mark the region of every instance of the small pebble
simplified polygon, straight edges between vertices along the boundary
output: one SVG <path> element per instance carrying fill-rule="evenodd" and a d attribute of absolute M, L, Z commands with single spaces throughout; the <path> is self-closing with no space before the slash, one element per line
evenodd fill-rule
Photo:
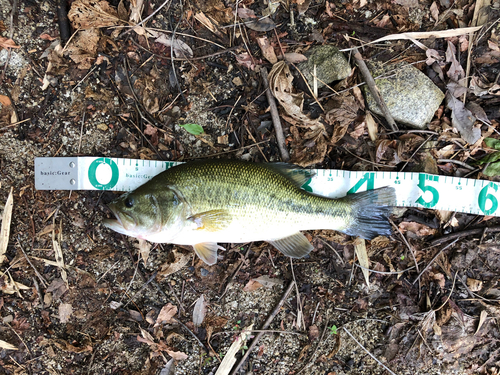
<path fill-rule="evenodd" d="M 171 280 L 170 282 L 172 286 L 175 286 L 176 285 L 176 281 L 175 280 Z"/>
<path fill-rule="evenodd" d="M 97 125 L 97 128 L 102 131 L 106 131 L 108 130 L 108 126 L 104 123 L 101 123 Z"/>
<path fill-rule="evenodd" d="M 205 277 L 209 275 L 209 271 L 203 268 L 201 268 L 200 271 L 202 277 Z"/>

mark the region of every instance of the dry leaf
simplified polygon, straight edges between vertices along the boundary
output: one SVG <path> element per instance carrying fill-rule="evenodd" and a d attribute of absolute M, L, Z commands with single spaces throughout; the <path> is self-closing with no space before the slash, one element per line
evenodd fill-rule
<path fill-rule="evenodd" d="M 11 187 L 5 206 L 3 211 L 1 227 L 0 228 L 0 266 L 4 262 L 6 258 L 5 254 L 7 249 L 10 235 L 10 227 L 12 214 L 13 204 L 13 187 Z"/>
<path fill-rule="evenodd" d="M 156 38 L 155 42 L 160 43 L 164 45 L 169 48 L 172 47 L 175 57 L 180 58 L 193 58 L 193 52 L 191 48 L 184 42 L 177 38 L 171 39 L 173 38 L 164 34 L 160 34 L 158 38 Z"/>
<path fill-rule="evenodd" d="M 71 41 L 66 50 L 66 52 L 73 61 L 78 64 L 78 68 L 83 70 L 90 69 L 97 55 L 97 48 L 100 37 L 100 31 L 97 29 L 81 30 Z"/>
<path fill-rule="evenodd" d="M 259 19 L 255 19 L 248 21 L 244 23 L 247 27 L 255 31 L 262 32 L 266 32 L 272 30 L 276 27 L 276 24 L 269 18 L 263 18 Z"/>
<path fill-rule="evenodd" d="M 436 25 L 438 24 L 439 18 L 439 11 L 438 6 L 435 0 L 431 5 L 429 10 L 430 10 L 431 15 L 434 19 L 436 21 L 435 24 Z"/>
<path fill-rule="evenodd" d="M 272 64 L 275 64 L 278 60 L 274 51 L 274 49 L 265 35 L 264 37 L 258 38 L 257 39 L 258 44 L 262 52 L 263 57 L 267 60 Z"/>
<path fill-rule="evenodd" d="M 205 318 L 207 310 L 207 304 L 205 300 L 203 293 L 197 300 L 194 307 L 193 314 L 193 323 L 195 327 L 199 327 L 203 322 Z"/>
<path fill-rule="evenodd" d="M 55 229 L 52 233 L 52 237 L 53 247 L 55 255 L 55 258 L 57 266 L 60 270 L 62 279 L 65 283 L 67 288 L 69 289 L 69 286 L 66 272 L 65 267 L 63 255 L 61 247 L 59 243 L 56 239 L 55 233 Z M 62 234 L 62 230 L 60 227 L 59 231 L 59 235 L 58 236 L 60 241 Z M 62 228 L 62 224 L 61 222 L 61 226 Z"/>
<path fill-rule="evenodd" d="M 129 20 L 134 24 L 140 23 L 141 19 L 141 15 L 143 11 L 144 5 L 144 0 L 136 0 L 130 2 L 130 16 Z"/>
<path fill-rule="evenodd" d="M 462 138 L 468 143 L 472 145 L 478 141 L 481 136 L 481 129 L 474 127 L 474 124 L 476 119 L 469 110 L 465 108 L 463 103 L 448 92 L 446 95 L 447 102 L 447 106 L 452 112 L 451 118 L 453 126 L 459 131 Z"/>
<path fill-rule="evenodd" d="M 254 279 L 250 279 L 243 289 L 243 291 L 248 292 L 254 291 L 263 286 L 263 285 Z"/>
<path fill-rule="evenodd" d="M 13 40 L 8 38 L 2 37 L 0 35 L 0 47 L 7 48 L 20 48 L 20 46 L 17 46 Z"/>
<path fill-rule="evenodd" d="M 240 335 L 236 337 L 231 346 L 225 354 L 223 359 L 215 375 L 228 375 L 236 361 L 236 356 L 240 350 L 246 343 L 246 342 L 251 335 L 251 332 L 253 328 L 253 324 L 245 328 L 244 328 Z"/>
<path fill-rule="evenodd" d="M 60 322 L 63 323 L 67 323 L 72 314 L 73 310 L 72 305 L 68 303 L 61 303 L 58 310 Z"/>
<path fill-rule="evenodd" d="M 297 3 L 297 11 L 298 9 L 299 16 L 304 14 L 310 6 L 311 0 L 298 0 Z"/>
<path fill-rule="evenodd" d="M 483 282 L 480 280 L 469 278 L 467 278 L 467 285 L 472 292 L 477 292 L 481 290 L 483 285 Z"/>
<path fill-rule="evenodd" d="M 8 343 L 8 342 L 1 340 L 0 341 L 0 348 L 7 350 L 17 350 L 17 347 L 13 345 Z"/>
<path fill-rule="evenodd" d="M 325 129 L 318 119 L 314 120 L 305 115 L 302 111 L 304 99 L 302 93 L 299 94 L 293 93 L 293 87 L 292 85 L 293 77 L 288 66 L 285 62 L 281 61 L 273 65 L 273 67 L 268 77 L 269 81 L 269 88 L 282 107 L 283 107 L 289 116 L 302 123 L 302 125 L 310 127 L 314 129 L 318 128 Z"/>
<path fill-rule="evenodd" d="M 154 326 L 156 327 L 160 325 L 167 324 L 172 324 L 173 322 L 172 318 L 174 317 L 178 310 L 176 306 L 175 306 L 170 303 L 166 304 L 168 305 L 163 306 L 157 318 Z"/>
<path fill-rule="evenodd" d="M 235 56 L 238 63 L 247 68 L 251 70 L 255 70 L 256 65 L 259 65 L 263 63 L 260 59 L 256 59 L 247 53 L 245 52 L 246 53 L 242 53 Z"/>
<path fill-rule="evenodd" d="M 362 270 L 366 283 L 368 286 L 370 285 L 369 280 L 370 271 L 368 270 L 369 268 L 369 259 L 366 248 L 366 243 L 364 239 L 360 238 L 356 238 L 354 242 L 355 253 L 356 253 L 358 260 L 359 264 L 363 267 Z"/>
<path fill-rule="evenodd" d="M 76 0 L 71 5 L 70 11 L 68 13 L 68 18 L 74 29 L 87 29 L 104 27 L 115 26 L 122 23 L 115 8 L 111 7 L 107 1 L 91 0 Z"/>
<path fill-rule="evenodd" d="M 378 126 L 373 117 L 371 114 L 371 112 L 367 111 L 365 117 L 365 122 L 367 126 L 368 132 L 370 138 L 374 143 L 378 138 Z"/>
<path fill-rule="evenodd" d="M 299 63 L 305 61 L 309 60 L 308 59 L 305 55 L 298 53 L 285 53 L 284 56 L 284 60 L 290 63 Z"/>
<path fill-rule="evenodd" d="M 178 271 L 184 267 L 189 261 L 191 257 L 191 254 L 185 254 L 181 252 L 174 248 L 171 253 L 175 259 L 172 261 L 168 261 L 161 265 L 161 268 L 157 275 L 165 277 Z"/>
<path fill-rule="evenodd" d="M 448 41 L 448 47 L 446 53 L 446 62 L 452 63 L 451 64 L 447 72 L 447 76 L 454 81 L 458 82 L 465 77 L 465 72 L 459 62 L 456 58 L 456 49 L 454 45 L 451 41 Z"/>
<path fill-rule="evenodd" d="M 12 103 L 9 97 L 4 95 L 0 95 L 0 104 L 3 106 L 11 106 L 12 104 Z"/>
<path fill-rule="evenodd" d="M 19 291 L 22 290 L 29 290 L 30 288 L 21 283 L 15 282 L 12 278 L 9 272 L 8 277 L 5 273 L 1 276 L 0 277 L 0 291 L 6 294 L 11 294 L 18 293 L 18 295 L 20 295 Z"/>
<path fill-rule="evenodd" d="M 237 16 L 243 19 L 248 18 L 257 18 L 254 11 L 248 8 L 237 7 Z"/>
<path fill-rule="evenodd" d="M 486 310 L 482 310 L 480 314 L 480 317 L 477 329 L 476 330 L 475 334 L 477 334 L 482 326 L 483 326 L 484 322 L 485 322 L 488 315 L 487 311 Z"/>
<path fill-rule="evenodd" d="M 271 278 L 268 276 L 260 276 L 259 278 L 255 279 L 254 280 L 261 284 L 263 286 L 267 288 L 271 288 L 276 285 L 283 285 L 283 281 L 280 279 L 275 278 Z"/>
<path fill-rule="evenodd" d="M 401 222 L 398 226 L 402 233 L 404 233 L 408 231 L 413 233 L 420 237 L 425 236 L 433 235 L 436 234 L 436 229 L 431 228 L 423 224 L 418 223 L 414 222 Z"/>
<path fill-rule="evenodd" d="M 178 351 L 177 352 L 170 350 L 166 349 L 167 354 L 172 357 L 175 361 L 182 361 L 187 359 L 188 357 L 185 353 Z"/>
<path fill-rule="evenodd" d="M 138 249 L 144 263 L 145 264 L 147 264 L 147 262 L 151 248 L 151 244 L 150 244 L 145 240 L 139 239 L 138 242 L 139 243 L 134 246 Z"/>

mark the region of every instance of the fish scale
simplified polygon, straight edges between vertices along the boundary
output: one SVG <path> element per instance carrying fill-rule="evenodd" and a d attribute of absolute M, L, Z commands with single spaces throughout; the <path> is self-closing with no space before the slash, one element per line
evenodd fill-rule
<path fill-rule="evenodd" d="M 234 243 L 266 240 L 288 256 L 303 257 L 312 250 L 312 246 L 300 231 L 315 229 L 332 229 L 369 239 L 379 235 L 388 235 L 392 231 L 387 217 L 391 212 L 390 206 L 395 199 L 393 188 L 383 188 L 335 199 L 314 195 L 300 188 L 312 175 L 308 172 L 290 164 L 280 163 L 271 164 L 253 163 L 235 160 L 206 160 L 187 163 L 168 169 L 134 191 L 125 194 L 109 205 L 118 220 L 106 220 L 105 225 L 121 233 L 156 242 L 165 242 L 183 245 L 193 245 L 196 253 L 208 264 L 216 263 L 218 243 Z"/>

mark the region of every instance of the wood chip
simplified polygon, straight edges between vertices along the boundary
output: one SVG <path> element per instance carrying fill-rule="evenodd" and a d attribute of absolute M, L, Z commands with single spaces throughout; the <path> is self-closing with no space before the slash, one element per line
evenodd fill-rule
<path fill-rule="evenodd" d="M 369 287 L 370 283 L 369 282 L 369 278 L 370 272 L 368 271 L 369 265 L 369 260 L 366 248 L 366 243 L 364 239 L 358 238 L 354 241 L 354 243 L 355 251 L 358 258 L 359 264 L 363 267 L 362 270 L 366 283 Z"/>

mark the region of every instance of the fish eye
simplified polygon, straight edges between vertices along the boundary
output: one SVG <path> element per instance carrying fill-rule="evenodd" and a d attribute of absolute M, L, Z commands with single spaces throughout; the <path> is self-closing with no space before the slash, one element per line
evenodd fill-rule
<path fill-rule="evenodd" d="M 134 199 L 131 197 L 127 197 L 124 203 L 126 208 L 132 208 L 134 204 Z"/>

